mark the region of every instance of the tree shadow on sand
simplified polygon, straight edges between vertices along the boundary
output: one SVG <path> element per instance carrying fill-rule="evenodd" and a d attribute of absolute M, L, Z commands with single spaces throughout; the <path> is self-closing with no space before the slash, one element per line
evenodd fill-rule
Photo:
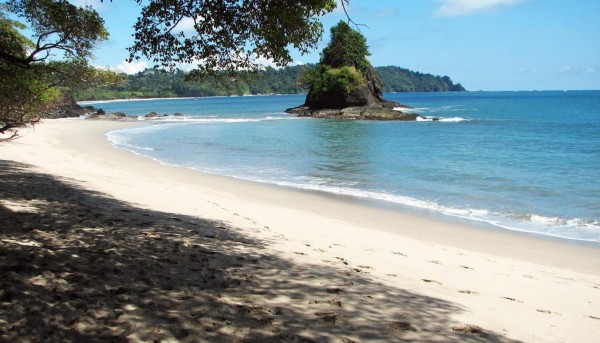
<path fill-rule="evenodd" d="M 0 341 L 20 342 L 33 341 L 116 341 L 256 342 L 449 341 L 472 342 L 480 341 L 509 342 L 504 336 L 469 326 L 457 327 L 450 317 L 464 310 L 456 304 L 379 283 L 362 270 L 349 267 L 344 261 L 330 266 L 299 264 L 281 258 L 269 251 L 269 243 L 244 236 L 234 227 L 222 222 L 144 209 L 83 188 L 74 183 L 36 172 L 26 165 L 0 159 Z"/>

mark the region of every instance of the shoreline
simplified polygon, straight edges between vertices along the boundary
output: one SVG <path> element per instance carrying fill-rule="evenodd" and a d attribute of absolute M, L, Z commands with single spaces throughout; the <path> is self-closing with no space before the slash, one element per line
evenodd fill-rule
<path fill-rule="evenodd" d="M 299 193 L 311 195 L 342 203 L 349 206 L 356 205 L 357 208 L 369 208 L 373 210 L 380 210 L 385 212 L 401 214 L 410 217 L 425 218 L 435 222 L 446 223 L 462 227 L 467 227 L 479 230 L 512 234 L 518 237 L 527 237 L 537 240 L 554 242 L 560 244 L 580 246 L 596 249 L 600 249 L 600 241 L 592 241 L 584 239 L 568 238 L 560 236 L 512 228 L 509 228 L 494 224 L 482 219 L 467 218 L 444 213 L 431 209 L 396 203 L 380 199 L 368 198 L 354 195 L 335 193 L 324 190 L 312 189 L 273 183 L 266 181 L 260 181 L 250 180 L 238 177 L 218 174 L 204 171 L 190 167 L 174 164 L 164 163 L 158 159 L 125 149 L 117 147 L 113 145 L 114 149 L 123 150 L 139 157 L 149 159 L 161 165 L 170 167 L 186 169 L 195 172 L 220 178 L 239 181 L 273 189 L 279 189 L 285 192 Z M 394 233 L 394 230 L 390 229 L 389 232 Z"/>
<path fill-rule="evenodd" d="M 117 131 L 121 128 L 103 133 L 110 145 L 119 150 L 125 151 L 136 156 L 151 160 L 163 166 L 181 168 L 202 174 L 221 178 L 226 182 L 233 180 L 280 190 L 295 193 L 311 194 L 348 205 L 356 205 L 357 210 L 368 208 L 375 210 L 380 210 L 384 213 L 397 213 L 410 219 L 411 217 L 431 219 L 433 226 L 437 222 L 450 224 L 456 227 L 467 227 L 490 232 L 498 232 L 528 239 L 538 240 L 563 244 L 581 246 L 600 250 L 600 241 L 592 241 L 584 239 L 570 238 L 523 229 L 507 227 L 491 223 L 484 219 L 462 217 L 458 215 L 447 214 L 436 210 L 374 198 L 364 197 L 357 195 L 337 193 L 324 190 L 304 188 L 297 186 L 283 185 L 266 181 L 260 181 L 250 180 L 238 177 L 207 172 L 195 168 L 174 164 L 164 163 L 152 157 L 123 148 L 120 148 L 107 137 L 112 131 Z M 395 232 L 392 228 L 387 228 L 383 231 Z M 140 126 L 150 124 L 141 122 Z M 600 271 L 600 264 L 597 265 Z"/>
<path fill-rule="evenodd" d="M 208 232 L 224 225 L 241 237 L 240 241 L 262 241 L 265 249 L 233 248 L 223 254 L 236 254 L 245 261 L 251 256 L 262 256 L 256 263 L 277 259 L 288 263 L 285 268 L 270 264 L 251 270 L 255 284 L 242 289 L 265 308 L 286 308 L 295 310 L 277 324 L 281 330 L 321 341 L 342 337 L 355 340 L 389 341 L 395 339 L 464 341 L 464 339 L 506 341 L 593 341 L 600 331 L 598 295 L 600 291 L 600 249 L 513 232 L 493 230 L 379 208 L 349 197 L 326 195 L 245 181 L 162 164 L 150 159 L 113 147 L 104 134 L 114 129 L 144 125 L 139 123 L 61 120 L 47 120 L 30 130 L 21 130 L 22 138 L 0 145 L 1 159 L 36 166 L 32 169 L 66 181 L 81 189 L 116 200 L 129 211 L 152 211 L 151 217 L 163 214 L 187 218 L 182 222 L 207 221 L 212 223 L 199 232 Z M 478 331 L 465 329 L 466 325 L 481 327 L 488 336 L 481 336 Z M 307 328 L 293 331 L 295 316 Z M 428 312 L 436 306 L 451 309 L 448 313 Z M 240 262 L 237 269 L 251 268 L 256 262 Z M 409 306 L 411 297 L 424 300 L 416 307 Z M 180 232 L 188 240 L 197 239 L 197 234 Z M 0 205 L 9 209 L 18 207 L 15 201 Z M 238 316 L 227 319 L 239 328 Z M 17 239 L 3 237 L 2 244 L 8 244 Z M 411 311 L 398 313 L 402 307 L 409 307 Z M 331 307 L 330 300 L 344 304 Z M 213 232 L 202 237 L 218 237 Z M 419 330 L 405 329 L 413 324 Z M 277 275 L 276 280 L 271 280 L 269 275 Z"/>

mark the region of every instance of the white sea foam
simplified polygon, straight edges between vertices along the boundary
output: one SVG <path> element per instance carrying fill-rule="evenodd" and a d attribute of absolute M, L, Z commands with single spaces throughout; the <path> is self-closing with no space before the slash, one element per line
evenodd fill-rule
<path fill-rule="evenodd" d="M 442 118 L 444 117 L 440 118 L 440 121 L 445 122 L 455 122 L 470 121 L 470 119 L 459 117 Z"/>
<path fill-rule="evenodd" d="M 471 119 L 459 117 L 447 117 L 449 118 L 443 117 L 430 116 L 427 116 L 423 117 L 417 117 L 417 121 L 424 121 L 428 122 L 435 121 L 435 119 L 440 122 L 456 122 L 471 121 Z"/>
<path fill-rule="evenodd" d="M 259 118 L 221 118 L 214 115 L 210 115 L 208 116 L 164 116 L 151 118 L 140 116 L 138 118 L 139 121 L 154 122 L 186 123 L 235 123 L 258 122 L 267 121 L 290 120 L 297 120 L 302 118 L 288 116 L 290 117 L 282 117 L 270 116 Z"/>
<path fill-rule="evenodd" d="M 400 107 L 396 107 L 392 109 L 395 111 L 403 112 L 421 112 L 429 110 L 429 108 L 424 107 L 410 108 Z"/>

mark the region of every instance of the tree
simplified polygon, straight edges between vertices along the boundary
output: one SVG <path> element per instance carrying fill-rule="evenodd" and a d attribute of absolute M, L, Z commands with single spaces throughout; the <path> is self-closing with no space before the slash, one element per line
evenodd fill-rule
<path fill-rule="evenodd" d="M 99 42 L 108 38 L 108 33 L 104 27 L 104 23 L 96 11 L 89 7 L 83 8 L 75 6 L 64 0 L 9 0 L 5 6 L 7 10 L 24 19 L 28 22 L 36 38 L 34 43 L 30 42 L 28 47 L 33 48 L 24 56 L 16 55 L 4 49 L 0 50 L 0 58 L 10 63 L 27 66 L 33 63 L 45 61 L 54 53 L 62 53 L 68 58 L 83 60 L 91 56 L 93 47 Z"/>
<path fill-rule="evenodd" d="M 365 72 L 368 65 L 367 56 L 371 56 L 366 43 L 366 38 L 359 32 L 353 29 L 345 21 L 340 21 L 337 25 L 331 28 L 331 38 L 330 42 L 323 50 L 321 54 L 320 64 L 330 66 L 331 68 L 354 67 L 361 72 Z"/>
<path fill-rule="evenodd" d="M 103 25 L 103 21 L 95 11 L 90 8 L 82 8 L 75 6 L 64 0 L 11 0 L 0 6 L 0 133 L 21 126 L 38 121 L 42 113 L 58 99 L 60 94 L 59 87 L 71 88 L 118 82 L 121 77 L 113 72 L 98 70 L 89 66 L 87 61 L 95 44 L 107 38 L 108 34 Z M 6 11 L 27 21 L 35 39 L 31 40 L 19 32 L 26 27 L 23 23 L 7 18 Z"/>
<path fill-rule="evenodd" d="M 292 61 L 289 50 L 290 46 L 305 53 L 315 48 L 322 34 L 323 28 L 318 18 L 336 8 L 336 0 L 251 0 L 247 1 L 229 0 L 136 0 L 139 4 L 146 3 L 135 26 L 135 43 L 130 49 L 130 60 L 137 59 L 143 56 L 162 66 L 172 68 L 181 63 L 192 63 L 199 62 L 197 75 L 202 76 L 220 74 L 232 75 L 242 71 L 256 71 L 261 67 L 255 60 L 258 57 L 270 59 L 278 66 L 284 66 Z"/>

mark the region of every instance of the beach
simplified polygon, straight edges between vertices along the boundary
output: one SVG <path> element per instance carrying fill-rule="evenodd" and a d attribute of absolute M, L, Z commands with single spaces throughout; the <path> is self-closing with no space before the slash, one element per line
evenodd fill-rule
<path fill-rule="evenodd" d="M 357 199 L 243 181 L 168 165 L 112 147 L 104 135 L 109 131 L 141 124 L 123 122 L 57 119 L 20 131 L 20 138 L 0 144 L 1 181 L 0 202 L 2 228 L 0 239 L 1 297 L 0 334 L 5 341 L 117 340 L 122 341 L 295 342 L 493 341 L 498 342 L 595 342 L 600 335 L 600 247 L 594 244 L 580 244 L 378 208 Z"/>

